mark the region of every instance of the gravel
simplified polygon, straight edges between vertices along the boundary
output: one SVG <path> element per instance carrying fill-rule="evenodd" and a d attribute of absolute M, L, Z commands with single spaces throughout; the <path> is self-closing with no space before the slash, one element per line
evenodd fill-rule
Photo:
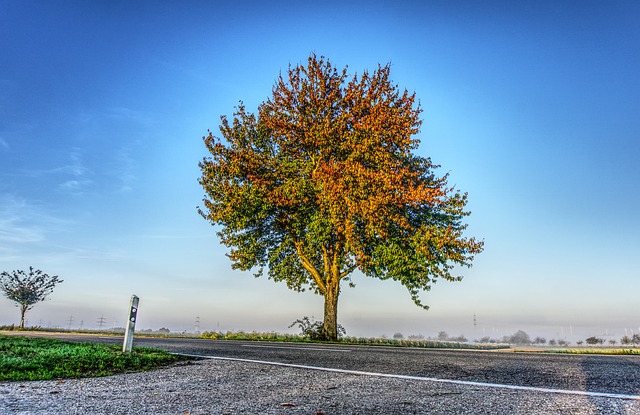
<path fill-rule="evenodd" d="M 339 373 L 225 360 L 199 360 L 181 363 L 151 372 L 120 375 L 100 378 L 29 382 L 0 382 L 0 414 L 189 414 L 309 414 L 313 415 L 346 414 L 592 414 L 640 414 L 640 401 L 636 400 L 527 391 L 380 377 Z"/>

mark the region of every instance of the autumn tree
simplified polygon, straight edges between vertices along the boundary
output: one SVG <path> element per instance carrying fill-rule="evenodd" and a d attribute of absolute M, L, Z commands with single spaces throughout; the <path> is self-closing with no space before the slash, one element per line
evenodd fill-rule
<path fill-rule="evenodd" d="M 50 276 L 42 271 L 30 267 L 28 272 L 21 270 L 15 270 L 11 273 L 3 272 L 0 275 L 0 288 L 8 299 L 14 301 L 21 311 L 21 317 L 19 327 L 21 331 L 24 327 L 25 319 L 25 315 L 27 311 L 33 308 L 36 303 L 44 301 L 48 295 L 52 292 L 56 285 L 62 282 L 58 276 Z"/>
<path fill-rule="evenodd" d="M 311 55 L 306 65 L 297 65 L 278 77 L 269 98 L 259 106 L 257 115 L 247 111 L 241 102 L 231 120 L 222 115 L 219 138 L 210 133 L 203 138 L 210 155 L 199 164 L 202 175 L 199 181 L 206 193 L 199 213 L 213 225 L 219 227 L 218 235 L 228 248 L 233 269 L 257 269 L 258 277 L 266 267 L 270 279 L 285 282 L 290 289 L 303 292 L 307 287 L 324 297 L 324 338 L 337 339 L 337 306 L 342 281 L 348 281 L 356 269 L 369 277 L 394 280 L 404 285 L 415 304 L 428 309 L 420 300 L 420 292 L 429 290 L 438 279 L 457 281 L 463 277 L 452 274 L 455 265 L 470 267 L 475 254 L 482 252 L 483 242 L 464 236 L 467 196 L 447 184 L 447 175 L 437 176 L 431 159 L 416 155 L 421 110 L 414 93 L 399 90 L 389 79 L 390 65 L 380 66 L 374 71 L 351 76 L 346 68 L 339 70 L 323 57 Z"/>

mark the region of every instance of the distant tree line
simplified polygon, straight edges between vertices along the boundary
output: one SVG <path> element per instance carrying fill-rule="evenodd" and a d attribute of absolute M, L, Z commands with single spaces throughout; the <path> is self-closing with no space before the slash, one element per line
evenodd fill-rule
<path fill-rule="evenodd" d="M 620 344 L 624 346 L 636 346 L 640 345 L 640 334 L 633 334 L 632 336 L 624 335 L 620 340 Z M 594 346 L 598 345 L 602 346 L 605 342 L 605 339 L 600 337 L 595 336 L 591 336 L 585 340 L 588 345 Z M 618 341 L 614 339 L 608 340 L 609 345 L 614 346 Z"/>
<path fill-rule="evenodd" d="M 536 337 L 532 340 L 528 334 L 522 330 L 518 330 L 513 335 L 504 336 L 500 339 L 485 336 L 474 341 L 478 343 L 503 343 L 515 345 L 543 345 L 567 347 L 571 343 L 564 339 L 552 339 L 548 340 L 543 337 Z M 592 346 L 604 345 L 605 341 L 611 346 L 615 346 L 619 342 L 613 338 L 607 341 L 602 337 L 592 336 L 582 341 L 582 340 L 575 342 L 579 346 L 586 344 Z M 640 345 L 640 334 L 633 334 L 632 336 L 624 335 L 619 341 L 622 346 L 636 346 Z M 439 339 L 441 335 L 446 337 L 446 332 L 440 332 Z"/>
<path fill-rule="evenodd" d="M 527 333 L 522 330 L 519 330 L 512 334 L 513 335 L 504 336 L 500 339 L 492 338 L 488 336 L 485 336 L 475 342 L 484 343 L 502 343 L 518 345 L 542 344 L 546 343 L 546 339 L 539 337 L 537 337 L 532 341 L 530 337 Z"/>

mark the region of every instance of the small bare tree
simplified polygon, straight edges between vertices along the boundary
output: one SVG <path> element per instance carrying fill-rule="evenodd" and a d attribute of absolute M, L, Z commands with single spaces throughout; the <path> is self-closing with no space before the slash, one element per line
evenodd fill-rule
<path fill-rule="evenodd" d="M 538 345 L 543 345 L 547 343 L 547 340 L 543 337 L 538 337 L 540 336 L 536 337 L 535 338 L 532 343 Z"/>
<path fill-rule="evenodd" d="M 0 275 L 0 288 L 7 298 L 17 303 L 16 306 L 21 309 L 21 318 L 19 326 L 19 330 L 24 329 L 25 313 L 32 308 L 37 303 L 45 300 L 47 295 L 51 293 L 57 284 L 63 282 L 58 276 L 50 276 L 42 271 L 30 267 L 28 273 L 22 270 L 15 270 L 11 273 L 3 272 Z"/>

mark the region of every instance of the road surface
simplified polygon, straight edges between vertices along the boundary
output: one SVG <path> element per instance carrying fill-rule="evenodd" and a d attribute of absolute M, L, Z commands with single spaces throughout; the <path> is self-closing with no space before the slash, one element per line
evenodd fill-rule
<path fill-rule="evenodd" d="M 154 347 L 178 353 L 208 357 L 189 366 L 146 373 L 116 376 L 107 378 L 33 384 L 25 383 L 0 386 L 0 413 L 3 401 L 17 414 L 72 413 L 188 413 L 192 415 L 210 413 L 234 414 L 245 413 L 300 414 L 414 413 L 419 414 L 610 414 L 617 415 L 640 414 L 640 356 L 607 356 L 422 349 L 337 345 L 148 338 L 136 337 L 134 346 Z M 68 340 L 122 344 L 122 337 L 55 335 Z M 44 405 L 45 412 L 25 411 L 34 402 Z M 132 408 L 121 407 L 124 402 L 136 402 Z M 295 406 L 281 406 L 289 401 Z M 73 406 L 74 410 L 59 409 Z"/>

